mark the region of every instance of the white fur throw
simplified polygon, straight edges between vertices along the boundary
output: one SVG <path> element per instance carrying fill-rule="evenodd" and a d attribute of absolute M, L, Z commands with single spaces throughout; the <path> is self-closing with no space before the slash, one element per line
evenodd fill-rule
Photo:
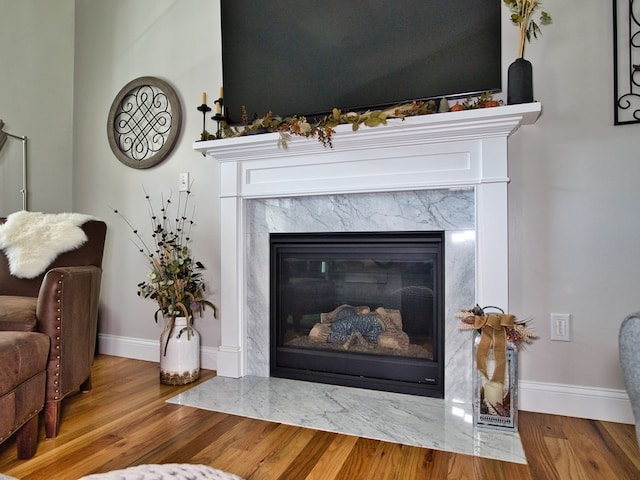
<path fill-rule="evenodd" d="M 0 225 L 0 249 L 4 250 L 8 260 L 11 274 L 17 277 L 30 279 L 42 274 L 49 265 L 62 253 L 75 249 L 87 241 L 86 233 L 79 227 L 86 222 L 96 218 L 91 216 L 73 213 L 49 214 L 37 212 L 20 211 L 10 214 L 4 224 Z"/>
<path fill-rule="evenodd" d="M 83 477 L 78 480 L 242 480 L 241 477 L 216 469 L 204 465 L 190 464 L 163 464 L 161 465 L 142 465 L 100 474 L 94 474 Z"/>

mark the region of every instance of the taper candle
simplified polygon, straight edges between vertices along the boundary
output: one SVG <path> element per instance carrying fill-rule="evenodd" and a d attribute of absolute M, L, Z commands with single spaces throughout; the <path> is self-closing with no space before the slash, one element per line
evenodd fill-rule
<path fill-rule="evenodd" d="M 202 95 L 202 104 L 205 105 L 207 100 L 206 97 L 206 92 L 203 92 Z"/>
<path fill-rule="evenodd" d="M 503 390 L 504 386 L 502 383 L 494 381 L 488 381 L 483 385 L 484 391 L 484 397 L 487 402 L 493 406 L 499 404 L 503 404 L 504 400 L 504 394 Z"/>
<path fill-rule="evenodd" d="M 220 101 L 216 101 L 215 103 L 216 107 L 216 114 L 221 114 L 221 103 Z"/>

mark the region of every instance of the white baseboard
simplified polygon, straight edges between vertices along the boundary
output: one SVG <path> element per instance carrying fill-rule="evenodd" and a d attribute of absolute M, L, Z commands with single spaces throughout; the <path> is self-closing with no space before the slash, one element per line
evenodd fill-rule
<path fill-rule="evenodd" d="M 519 409 L 521 410 L 599 420 L 631 424 L 635 423 L 629 399 L 625 390 L 620 390 L 537 382 L 519 381 Z"/>
<path fill-rule="evenodd" d="M 156 362 L 159 362 L 159 340 L 155 341 L 144 339 L 103 334 L 98 334 L 98 352 L 103 354 L 123 357 Z M 218 349 L 210 347 L 201 347 L 201 364 L 202 368 L 212 370 L 217 370 L 217 355 Z"/>
<path fill-rule="evenodd" d="M 610 389 L 525 381 L 519 381 L 519 409 L 529 411 L 630 424 L 634 424 L 634 418 L 626 391 Z M 119 336 L 100 334 L 98 338 L 98 351 L 104 354 L 157 362 L 159 353 L 159 341 L 155 341 Z M 217 370 L 217 360 L 218 348 L 202 347 L 201 352 L 201 363 L 203 369 Z"/>

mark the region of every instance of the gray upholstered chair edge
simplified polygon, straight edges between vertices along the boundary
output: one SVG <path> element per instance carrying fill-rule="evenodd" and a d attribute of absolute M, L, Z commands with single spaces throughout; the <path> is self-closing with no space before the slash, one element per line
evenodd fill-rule
<path fill-rule="evenodd" d="M 627 391 L 636 423 L 636 433 L 639 447 L 640 445 L 640 311 L 627 316 L 622 323 L 619 332 L 619 358 Z"/>

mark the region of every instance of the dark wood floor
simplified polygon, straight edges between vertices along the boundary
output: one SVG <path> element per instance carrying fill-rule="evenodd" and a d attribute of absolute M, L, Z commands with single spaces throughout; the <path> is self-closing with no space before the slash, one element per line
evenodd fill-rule
<path fill-rule="evenodd" d="M 158 364 L 102 355 L 96 358 L 92 392 L 70 396 L 63 404 L 60 434 L 55 440 L 44 440 L 42 427 L 40 432 L 41 440 L 36 457 L 26 461 L 17 461 L 15 441 L 11 439 L 0 445 L 0 472 L 22 479 L 73 480 L 90 473 L 102 472 L 145 463 L 202 463 L 237 474 L 248 479 L 349 479 L 406 479 L 569 480 L 640 479 L 640 457 L 633 426 L 628 425 L 524 412 L 520 412 L 519 429 L 529 465 L 516 464 L 317 431 L 169 404 L 165 401 L 189 387 L 169 387 L 158 384 Z M 200 382 L 213 377 L 215 372 L 203 371 Z"/>

